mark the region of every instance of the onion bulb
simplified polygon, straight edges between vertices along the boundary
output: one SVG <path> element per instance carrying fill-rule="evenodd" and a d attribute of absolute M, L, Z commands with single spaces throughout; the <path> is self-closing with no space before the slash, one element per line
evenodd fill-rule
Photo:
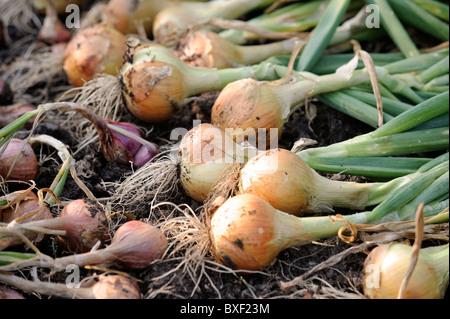
<path fill-rule="evenodd" d="M 142 24 L 143 29 L 149 34 L 152 32 L 152 26 L 154 18 L 157 14 L 159 12 L 173 3 L 167 0 L 160 0 L 156 1 L 152 0 L 144 0 L 140 1 L 130 0 L 110 0 L 106 5 L 104 13 L 105 15 L 105 20 L 112 24 L 118 30 L 124 34 L 132 34 L 137 33 L 139 24 Z"/>
<path fill-rule="evenodd" d="M 189 98 L 202 93 L 220 90 L 229 83 L 242 78 L 255 77 L 259 79 L 275 79 L 279 77 L 268 65 L 258 65 L 239 68 L 233 68 L 218 70 L 191 66 L 182 61 L 170 49 L 154 43 L 142 45 L 138 44 L 134 47 L 130 47 L 125 57 L 125 62 L 121 71 L 123 86 L 123 95 L 129 110 L 138 119 L 148 122 L 161 122 L 167 120 L 189 102 Z"/>
<path fill-rule="evenodd" d="M 168 246 L 167 238 L 157 227 L 141 221 L 133 220 L 122 224 L 116 231 L 113 237 L 110 245 L 104 248 L 84 253 L 65 256 L 48 262 L 45 266 L 51 267 L 62 271 L 67 265 L 74 264 L 80 267 L 88 265 L 93 265 L 116 266 L 131 269 L 143 269 L 148 267 L 155 261 L 162 257 Z M 39 265 L 44 266 L 42 262 Z"/>
<path fill-rule="evenodd" d="M 3 299 L 25 299 L 24 296 L 17 291 L 13 289 L 9 288 L 5 286 L 0 286 L 0 300 Z"/>
<path fill-rule="evenodd" d="M 71 287 L 65 283 L 55 283 L 47 281 L 34 280 L 30 280 L 10 274 L 0 273 L 0 280 L 25 292 L 32 293 L 38 293 L 44 295 L 70 299 L 141 299 L 140 290 L 136 280 L 131 277 L 122 275 L 100 275 L 93 279 L 90 278 L 79 287 Z M 2 296 L 2 292 L 0 287 L 0 300 Z"/>
<path fill-rule="evenodd" d="M 401 285 L 410 265 L 410 261 L 412 254 L 412 246 L 402 243 L 390 243 L 379 246 L 372 250 L 365 260 L 364 267 L 363 286 L 365 296 L 372 299 L 393 299 L 397 298 Z M 402 298 L 409 299 L 440 299 L 444 298 L 449 282 L 449 244 L 439 246 L 434 246 L 420 249 L 416 266 L 408 282 Z"/>
<path fill-rule="evenodd" d="M 36 210 L 38 210 L 37 212 L 19 223 L 30 223 L 43 220 L 51 220 L 53 217 L 48 207 L 43 204 L 41 208 L 38 197 L 33 192 L 21 191 L 17 191 L 8 195 L 12 198 L 25 195 L 17 204 L 0 210 L 0 222 L 6 223 L 10 223 L 16 219 Z M 18 237 L 14 236 L 6 236 L 4 237 L 0 237 L 0 251 L 8 247 L 15 246 L 23 244 L 23 240 Z M 45 235 L 34 232 L 27 232 L 27 236 L 32 242 L 39 243 L 45 238 Z"/>
<path fill-rule="evenodd" d="M 210 124 L 202 123 L 191 130 L 184 136 L 180 143 L 179 150 L 179 156 L 180 160 L 179 167 L 179 182 L 186 194 L 197 201 L 202 202 L 206 200 L 210 192 L 219 179 L 233 166 L 231 165 L 239 160 L 235 157 L 236 151 L 236 146 L 231 140 L 225 138 L 225 132 Z"/>
<path fill-rule="evenodd" d="M 252 65 L 260 62 L 272 56 L 279 55 L 290 54 L 294 48 L 295 40 L 288 40 L 258 45 L 236 45 L 221 37 L 215 32 L 204 30 L 189 31 L 181 38 L 175 49 L 175 53 L 184 61 L 188 64 L 195 66 L 223 69 L 244 65 Z"/>
<path fill-rule="evenodd" d="M 65 230 L 66 234 L 63 236 L 58 236 L 59 245 L 66 251 L 74 253 L 82 253 L 90 251 L 99 241 L 102 245 L 110 239 L 107 219 L 104 211 L 100 204 L 95 201 L 88 199 L 78 199 L 72 201 L 63 208 L 58 217 L 53 220 L 58 221 L 65 226 L 57 229 Z"/>
<path fill-rule="evenodd" d="M 108 275 L 106 276 L 101 276 L 99 280 L 91 287 L 92 293 L 95 299 L 140 299 L 140 290 L 138 285 L 134 279 L 120 275 Z"/>
<path fill-rule="evenodd" d="M 54 8 L 53 0 L 48 2 L 46 8 L 46 15 L 41 28 L 38 34 L 38 39 L 47 43 L 52 44 L 69 41 L 73 35 L 65 27 L 59 19 L 58 17 L 56 8 Z"/>
<path fill-rule="evenodd" d="M 116 153 L 114 161 L 121 163 L 127 163 L 132 162 L 136 167 L 140 167 L 153 158 L 159 151 L 157 145 L 154 143 L 149 142 L 144 144 L 137 138 L 142 139 L 142 133 L 136 125 L 126 122 L 114 122 L 109 120 L 105 120 L 108 124 L 109 128 L 114 127 L 121 129 L 121 133 L 112 129 L 109 130 L 112 135 L 112 147 L 114 152 Z M 110 154 L 109 150 L 103 150 L 104 154 Z M 106 147 L 105 143 L 102 143 L 102 148 Z"/>
<path fill-rule="evenodd" d="M 114 75 L 118 72 L 123 61 L 123 55 L 126 50 L 126 36 L 107 23 L 102 23 L 87 28 L 80 31 L 69 41 L 64 54 L 64 69 L 70 81 L 73 85 L 78 87 L 83 85 L 87 81 L 93 79 L 96 74 L 103 73 Z"/>
<path fill-rule="evenodd" d="M 213 1 L 202 3 L 198 2 L 182 3 L 176 6 L 171 6 L 158 13 L 154 20 L 153 27 L 153 36 L 158 43 L 168 47 L 174 46 L 189 27 L 205 19 L 212 18 L 235 19 L 255 9 L 261 8 L 273 4 L 276 0 L 249 0 L 245 1 L 237 0 L 230 0 L 228 1 Z"/>
<path fill-rule="evenodd" d="M 248 160 L 241 170 L 238 185 L 238 192 L 257 195 L 268 202 L 275 208 L 287 213 L 298 215 L 315 212 L 331 212 L 333 207 L 341 207 L 353 209 L 361 209 L 365 207 L 369 198 L 369 192 L 372 184 L 343 181 L 334 181 L 320 175 L 312 169 L 297 155 L 289 150 L 281 149 L 273 149 L 258 155 Z"/>
<path fill-rule="evenodd" d="M 357 70 L 348 80 L 337 74 L 326 75 L 307 79 L 302 79 L 298 76 L 290 76 L 287 72 L 284 79 L 273 81 L 258 81 L 254 79 L 243 79 L 228 84 L 220 93 L 213 106 L 211 114 L 211 123 L 223 129 L 228 128 L 237 142 L 247 139 L 244 132 L 248 129 L 264 129 L 271 137 L 271 128 L 277 133 L 277 139 L 281 137 L 284 123 L 288 120 L 291 112 L 308 98 L 321 93 L 331 92 L 368 82 L 369 76 L 367 70 Z"/>
<path fill-rule="evenodd" d="M 344 223 L 331 221 L 330 217 L 299 217 L 279 211 L 258 196 L 250 194 L 243 194 L 229 198 L 215 211 L 211 219 L 210 235 L 213 252 L 217 260 L 232 269 L 247 270 L 257 270 L 265 268 L 272 263 L 281 251 L 290 247 L 306 244 L 317 239 L 336 235 Z M 363 213 L 353 215 L 350 220 L 357 223 L 364 223 L 366 219 Z"/>
<path fill-rule="evenodd" d="M 37 158 L 31 146 L 20 139 L 12 138 L 6 146 L 3 146 L 0 150 L 0 176 L 7 180 L 29 181 L 34 180 L 37 176 L 39 165 Z"/>

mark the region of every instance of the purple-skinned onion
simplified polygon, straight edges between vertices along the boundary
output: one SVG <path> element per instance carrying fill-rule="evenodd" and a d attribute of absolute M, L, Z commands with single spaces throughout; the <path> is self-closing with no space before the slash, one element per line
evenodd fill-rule
<path fill-rule="evenodd" d="M 39 166 L 37 158 L 31 146 L 20 139 L 12 138 L 7 144 L 5 149 L 3 145 L 0 149 L 0 176 L 7 180 L 12 180 L 25 181 L 27 182 L 36 178 Z"/>

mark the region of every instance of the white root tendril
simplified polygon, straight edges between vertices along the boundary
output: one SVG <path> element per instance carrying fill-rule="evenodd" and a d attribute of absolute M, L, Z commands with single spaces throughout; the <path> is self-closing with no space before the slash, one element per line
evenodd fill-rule
<path fill-rule="evenodd" d="M 112 196 L 112 204 L 124 207 L 131 213 L 130 209 L 138 209 L 145 206 L 154 204 L 158 200 L 168 199 L 178 191 L 178 159 L 172 153 L 162 152 L 130 175 L 125 180 L 120 183 Z"/>
<path fill-rule="evenodd" d="M 63 69 L 63 61 L 64 51 L 63 47 L 49 46 L 45 46 L 36 49 L 35 47 L 28 51 L 22 56 L 16 59 L 11 63 L 4 66 L 0 71 L 3 71 L 2 76 L 8 81 L 16 96 L 26 100 L 30 103 L 34 103 L 39 104 L 49 102 L 52 95 L 61 93 L 66 90 L 69 86 L 57 86 L 56 83 L 67 83 L 66 75 Z M 32 94 L 27 94 L 28 90 L 39 84 L 43 84 L 42 88 Z"/>
<path fill-rule="evenodd" d="M 41 28 L 41 23 L 31 4 L 31 0 L 2 0 L 0 3 L 0 20 L 2 21 L 5 31 L 4 35 L 7 43 L 12 43 L 13 41 L 8 31 L 8 27 L 12 27 L 17 30 L 21 34 L 37 34 L 39 29 Z"/>
<path fill-rule="evenodd" d="M 123 103 L 121 85 L 119 77 L 114 75 L 100 74 L 93 79 L 87 82 L 81 87 L 72 88 L 59 97 L 59 100 L 69 99 L 74 103 L 83 108 L 89 109 L 100 118 L 107 119 L 118 122 L 121 118 L 123 110 Z M 77 149 L 80 149 L 98 139 L 97 132 L 95 128 L 89 120 L 77 113 L 71 113 L 66 118 L 62 118 L 63 122 L 61 125 L 74 132 L 74 137 L 78 142 Z"/>

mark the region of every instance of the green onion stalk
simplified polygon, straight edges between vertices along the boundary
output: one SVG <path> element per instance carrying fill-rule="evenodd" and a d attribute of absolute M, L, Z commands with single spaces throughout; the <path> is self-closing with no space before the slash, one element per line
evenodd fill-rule
<path fill-rule="evenodd" d="M 425 9 L 420 6 L 409 0 L 405 1 L 399 0 L 388 0 L 394 11 L 400 19 L 410 26 L 416 28 L 425 33 L 433 37 L 442 41 L 449 41 L 449 26 L 448 22 L 443 21 Z"/>
<path fill-rule="evenodd" d="M 275 149 L 249 159 L 240 171 L 237 184 L 237 193 L 254 194 L 265 200 L 275 208 L 284 212 L 300 216 L 306 213 L 333 212 L 335 207 L 361 210 L 378 204 L 384 200 L 389 194 L 422 174 L 422 167 L 410 174 L 392 179 L 386 182 L 362 183 L 343 181 L 336 181 L 320 175 L 313 170 L 293 152 L 283 149 Z"/>
<path fill-rule="evenodd" d="M 365 0 L 366 3 L 372 5 L 376 5 L 379 11 L 381 23 L 383 27 L 389 35 L 398 48 L 406 58 L 410 57 L 419 56 L 420 52 L 415 44 L 407 32 L 405 28 L 400 20 L 392 8 L 388 0 Z"/>
<path fill-rule="evenodd" d="M 410 1 L 431 13 L 432 14 L 441 19 L 448 22 L 449 20 L 449 5 L 443 2 L 438 1 L 434 0 L 412 0 Z"/>
<path fill-rule="evenodd" d="M 310 30 L 316 27 L 323 15 L 327 7 L 328 2 L 320 0 L 318 1 L 312 1 L 290 4 L 250 19 L 246 21 L 249 25 L 274 32 L 284 33 L 301 32 Z M 217 33 L 222 37 L 235 44 L 244 44 L 252 40 L 257 40 L 260 36 L 249 31 L 237 29 L 229 29 Z M 362 1 L 352 1 L 348 8 L 348 12 L 352 15 L 362 8 Z"/>
<path fill-rule="evenodd" d="M 36 257 L 36 254 L 10 251 L 0 251 L 0 266 L 8 265 L 14 263 L 20 263 L 21 261 L 30 259 Z M 0 231 L 1 233 L 1 228 Z"/>
<path fill-rule="evenodd" d="M 306 149 L 296 153 L 308 163 L 308 158 L 313 157 L 368 157 L 379 154 L 385 156 L 402 155 L 409 149 L 417 147 L 417 153 L 446 150 L 448 146 L 448 138 L 449 130 L 448 126 L 426 130 L 410 130 L 415 127 L 443 114 L 448 113 L 449 107 L 449 92 L 447 91 L 435 97 L 431 98 L 409 110 L 404 112 L 377 129 L 369 133 L 355 137 L 349 140 L 324 147 Z M 431 143 L 427 146 L 422 148 L 420 144 L 427 141 Z M 414 145 L 408 143 L 419 143 Z"/>

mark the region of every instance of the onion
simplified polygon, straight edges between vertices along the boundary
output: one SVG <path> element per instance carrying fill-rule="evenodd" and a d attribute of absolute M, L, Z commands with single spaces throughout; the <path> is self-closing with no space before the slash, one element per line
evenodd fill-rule
<path fill-rule="evenodd" d="M 105 20 L 113 24 L 115 28 L 124 34 L 132 34 L 138 31 L 137 26 L 141 23 L 143 28 L 147 33 L 151 33 L 153 21 L 158 12 L 167 7 L 173 4 L 171 1 L 163 0 L 153 1 L 155 0 L 144 0 L 140 1 L 130 0 L 110 0 L 107 4 L 105 10 Z"/>
<path fill-rule="evenodd" d="M 221 89 L 229 83 L 238 79 L 253 77 L 260 79 L 276 79 L 279 75 L 267 64 L 225 69 L 220 70 L 189 66 L 175 55 L 172 50 L 157 44 L 145 44 L 129 48 L 122 70 L 123 94 L 127 107 L 134 116 L 141 120 L 148 122 L 161 122 L 167 120 L 189 102 L 188 98 L 204 92 L 216 91 Z"/>
<path fill-rule="evenodd" d="M 153 158 L 159 151 L 157 145 L 142 139 L 142 134 L 139 128 L 134 124 L 126 122 L 119 122 L 119 123 L 108 120 L 105 121 L 108 123 L 109 128 L 115 127 L 121 129 L 120 132 L 113 129 L 110 130 L 113 136 L 113 142 L 115 150 L 121 150 L 117 152 L 124 155 L 124 158 L 116 158 L 115 162 L 125 163 L 132 162 L 136 167 L 140 167 Z"/>
<path fill-rule="evenodd" d="M 116 75 L 123 61 L 123 55 L 126 50 L 126 36 L 107 23 L 92 26 L 82 30 L 77 33 L 68 44 L 64 56 L 64 69 L 70 81 L 73 85 L 78 87 L 83 85 L 87 81 L 93 79 L 95 75 L 101 73 Z"/>
<path fill-rule="evenodd" d="M 278 55 L 282 55 L 291 53 L 294 47 L 295 40 L 289 40 L 259 45 L 236 45 L 221 37 L 217 33 L 205 30 L 198 30 L 186 33 L 180 40 L 175 49 L 175 53 L 184 61 L 188 64 L 195 66 L 223 69 L 244 65 L 252 65 L 260 62 L 272 56 Z"/>
<path fill-rule="evenodd" d="M 162 257 L 168 246 L 167 240 L 164 234 L 156 227 L 141 221 L 134 220 L 125 223 L 117 229 L 113 237 L 111 244 L 105 248 L 80 254 L 64 256 L 48 262 L 40 261 L 40 266 L 46 266 L 61 270 L 65 269 L 67 265 L 74 264 L 80 267 L 88 265 L 102 265 L 109 266 L 113 265 L 130 269 L 143 269 L 149 267 L 153 262 Z"/>
<path fill-rule="evenodd" d="M 281 137 L 284 123 L 288 120 L 291 113 L 307 98 L 322 93 L 337 91 L 351 86 L 369 82 L 369 75 L 367 70 L 357 70 L 348 80 L 339 75 L 335 74 L 320 76 L 313 79 L 300 79 L 299 76 L 293 77 L 286 73 L 284 78 L 278 81 L 265 82 L 252 79 L 244 79 L 230 83 L 221 91 L 213 106 L 211 116 L 211 123 L 223 129 L 227 128 L 237 142 L 246 140 L 245 133 L 246 129 L 264 129 L 270 138 L 272 130 L 277 133 L 277 139 Z M 240 109 L 235 109 L 238 104 Z"/>
<path fill-rule="evenodd" d="M 0 299 L 25 299 L 24 296 L 15 290 L 13 289 L 11 289 L 5 286 L 0 286 Z"/>
<path fill-rule="evenodd" d="M 16 219 L 36 210 L 38 210 L 36 213 L 22 221 L 18 224 L 29 223 L 44 220 L 51 220 L 53 217 L 48 207 L 43 204 L 41 208 L 38 197 L 33 192 L 27 191 L 17 191 L 8 195 L 13 199 L 21 196 L 25 196 L 14 206 L 0 210 L 0 221 L 4 223 L 10 223 Z M 24 242 L 19 238 L 15 236 L 11 236 L 9 237 L 4 237 L 0 238 L 0 250 L 13 246 L 21 245 Z M 46 237 L 42 234 L 31 232 L 27 232 L 27 238 L 36 243 L 40 242 Z"/>
<path fill-rule="evenodd" d="M 140 292 L 139 287 L 135 280 L 131 278 L 119 275 L 109 275 L 107 276 L 101 276 L 98 282 L 95 283 L 91 288 L 93 296 L 97 299 L 140 299 Z"/>
<path fill-rule="evenodd" d="M 251 130 L 263 129 L 268 133 L 266 142 L 271 140 L 271 129 L 275 128 L 277 133 L 277 138 L 280 138 L 286 118 L 286 113 L 273 93 L 269 84 L 249 79 L 245 79 L 228 84 L 221 92 L 213 105 L 211 116 L 211 120 L 213 124 L 223 129 L 234 129 L 230 132 L 237 143 L 241 143 L 248 139 L 246 131 Z M 236 110 L 237 104 L 240 107 Z"/>
<path fill-rule="evenodd" d="M 259 197 L 251 194 L 244 194 L 230 198 L 216 210 L 211 220 L 210 234 L 213 251 L 217 260 L 230 268 L 244 270 L 259 270 L 270 265 L 281 251 L 290 247 L 311 243 L 315 239 L 336 235 L 344 223 L 333 221 L 328 217 L 297 217 L 277 210 L 268 203 Z M 366 223 L 366 216 L 362 213 L 346 217 L 350 221 L 356 223 Z"/>
<path fill-rule="evenodd" d="M 80 287 L 70 287 L 66 284 L 47 282 L 49 281 L 42 282 L 38 280 L 28 280 L 14 275 L 0 273 L 0 280 L 23 291 L 31 293 L 35 293 L 62 298 L 75 299 L 141 299 L 139 287 L 134 279 L 127 276 L 119 275 L 99 275 L 97 280 L 92 280 L 88 281 L 89 285 L 85 285 Z M 1 290 L 0 295 L 1 298 Z"/>
<path fill-rule="evenodd" d="M 108 224 L 105 212 L 100 204 L 95 201 L 88 199 L 79 199 L 72 201 L 66 205 L 54 221 L 58 221 L 65 227 L 56 227 L 57 229 L 66 231 L 65 236 L 58 236 L 59 244 L 65 250 L 71 252 L 82 253 L 90 251 L 98 242 L 105 244 L 110 238 Z"/>
<path fill-rule="evenodd" d="M 241 170 L 238 186 L 238 192 L 257 195 L 268 202 L 275 208 L 287 213 L 298 215 L 315 212 L 331 212 L 333 207 L 343 207 L 353 209 L 363 209 L 369 201 L 369 193 L 374 184 L 364 183 L 334 181 L 320 175 L 312 169 L 298 156 L 293 152 L 283 149 L 273 149 L 249 159 Z"/>
<path fill-rule="evenodd" d="M 63 42 L 66 42 L 70 40 L 72 36 L 70 32 L 69 32 L 58 18 L 56 8 L 54 8 L 53 0 L 48 2 L 46 8 L 46 15 L 42 26 L 38 34 L 38 39 L 45 42 L 51 44 Z"/>
<path fill-rule="evenodd" d="M 272 0 L 249 0 L 245 1 L 237 0 L 231 0 L 227 1 L 212 1 L 204 3 L 195 2 L 185 3 L 181 3 L 177 6 L 171 6 L 158 13 L 154 20 L 153 27 L 153 35 L 157 43 L 170 47 L 174 46 L 189 27 L 203 20 L 214 17 L 228 19 L 235 19 L 255 9 L 264 7 L 270 5 L 276 1 Z"/>
<path fill-rule="evenodd" d="M 403 243 L 391 243 L 378 246 L 372 250 L 365 260 L 363 282 L 364 293 L 368 298 L 375 299 L 393 299 L 397 298 L 403 280 L 408 270 L 412 253 L 412 247 Z M 440 299 L 444 298 L 449 282 L 449 245 L 447 245 L 429 247 L 420 249 L 417 263 L 406 287 L 403 297 L 406 299 Z"/>
<path fill-rule="evenodd" d="M 29 181 L 35 179 L 37 175 L 39 164 L 36 156 L 31 146 L 20 139 L 12 138 L 6 146 L 1 148 L 0 165 L 0 176 L 7 180 Z"/>
<path fill-rule="evenodd" d="M 225 132 L 210 124 L 203 123 L 190 130 L 183 138 L 179 147 L 179 155 L 180 159 L 179 168 L 179 182 L 186 194 L 197 201 L 202 202 L 207 198 L 209 193 L 217 182 L 227 171 L 231 169 L 233 163 L 239 162 L 234 155 L 236 151 L 234 143 L 229 139 L 225 138 Z"/>

